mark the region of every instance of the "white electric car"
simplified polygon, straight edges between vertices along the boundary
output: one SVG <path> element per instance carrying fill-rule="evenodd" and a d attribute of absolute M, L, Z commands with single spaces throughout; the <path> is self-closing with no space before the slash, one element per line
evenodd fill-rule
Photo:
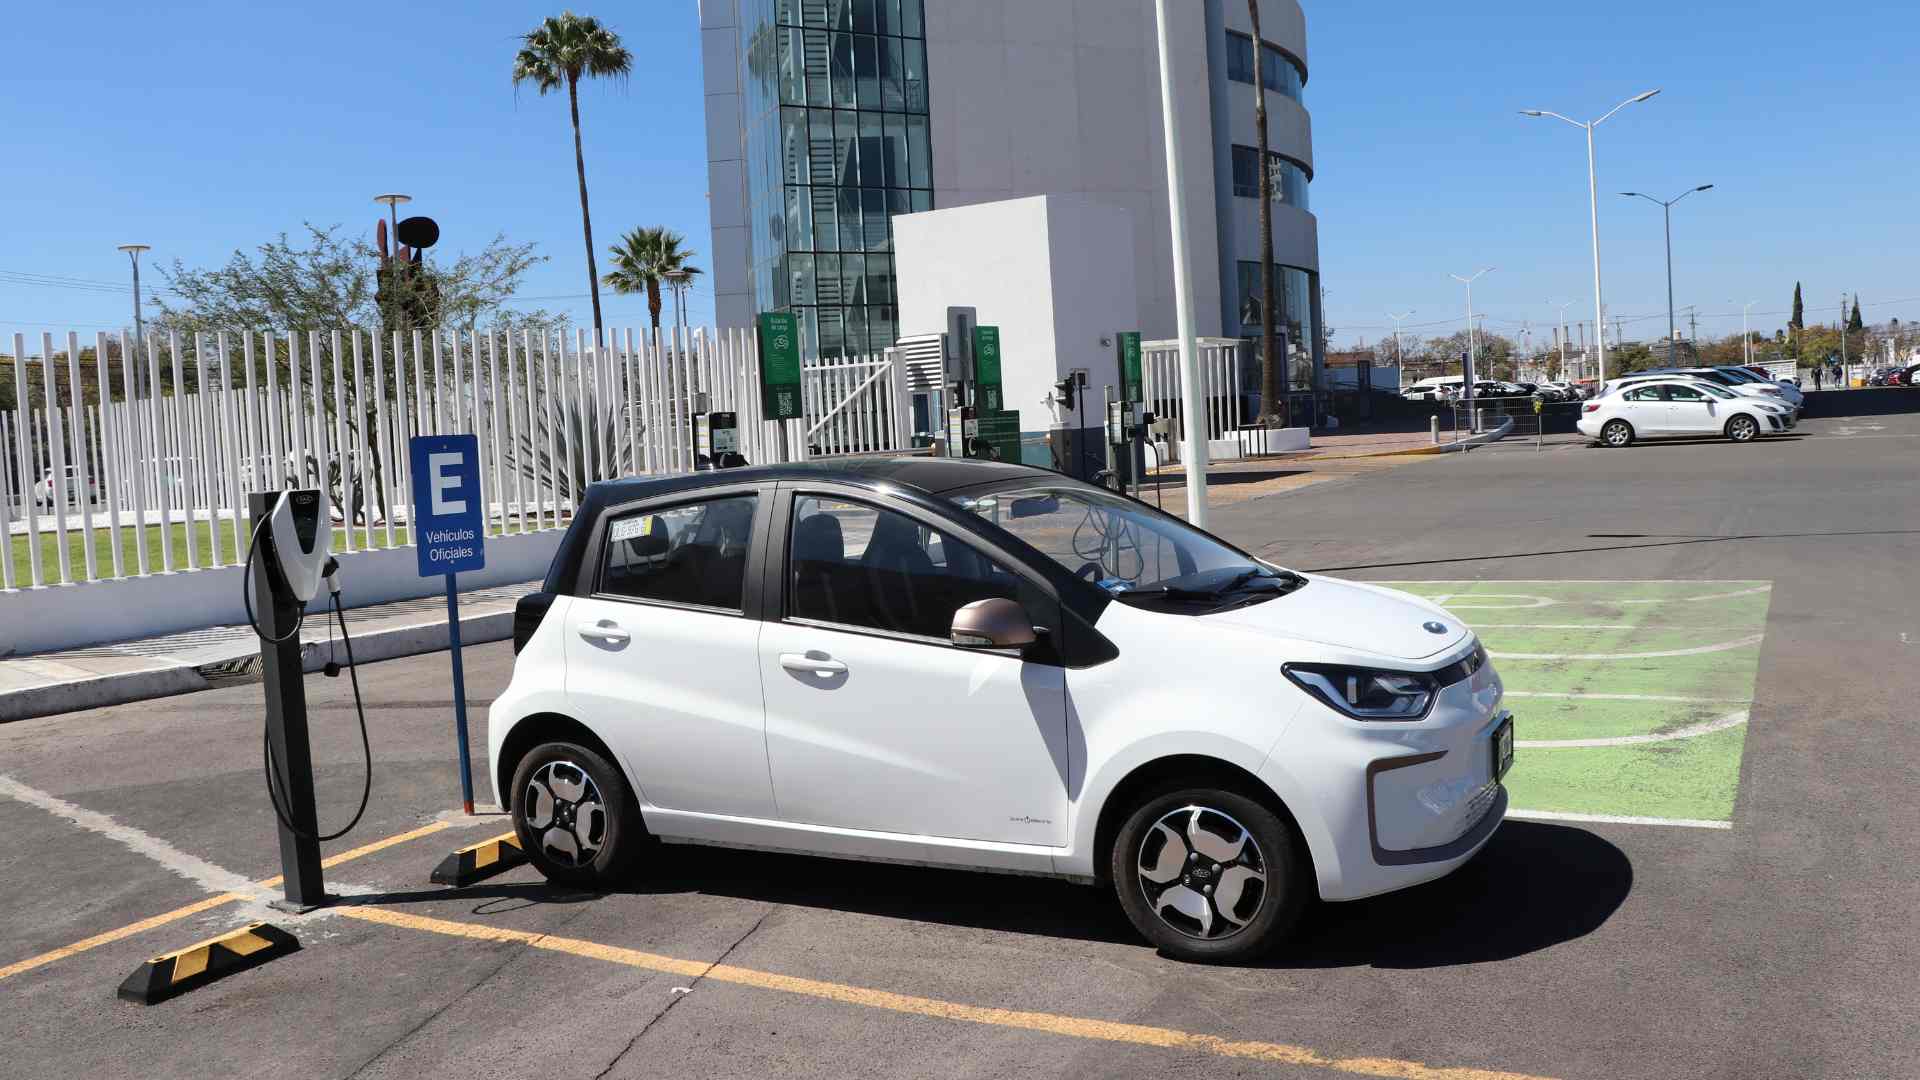
<path fill-rule="evenodd" d="M 533 863 L 553 881 L 589 885 L 648 865 L 655 841 L 748 847 L 1109 882 L 1138 930 L 1170 954 L 1199 961 L 1247 958 L 1283 939 L 1307 899 L 1350 900 L 1441 878 L 1477 853 L 1505 818 L 1514 731 L 1498 679 L 1475 635 L 1438 606 L 1389 589 L 1291 572 L 1260 561 L 1147 505 L 1052 473 L 1013 465 L 916 458 L 744 469 L 593 485 L 542 586 L 516 610 L 514 678 L 490 710 L 491 781 Z"/>
<path fill-rule="evenodd" d="M 1739 394 L 1711 381 L 1678 376 L 1653 379 L 1635 379 L 1585 404 L 1575 426 L 1584 435 L 1608 447 L 1626 447 L 1641 438 L 1723 436 L 1735 442 L 1749 442 L 1765 434 L 1782 434 L 1796 426 L 1795 412 L 1790 406 L 1760 397 Z"/>

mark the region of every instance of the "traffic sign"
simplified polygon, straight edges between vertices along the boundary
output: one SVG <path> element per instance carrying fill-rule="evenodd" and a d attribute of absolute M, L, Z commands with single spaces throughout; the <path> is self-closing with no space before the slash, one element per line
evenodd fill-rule
<path fill-rule="evenodd" d="M 411 523 L 417 547 L 419 576 L 430 577 L 482 569 L 485 565 L 485 510 L 480 481 L 477 436 L 469 434 L 445 436 L 414 436 L 409 441 L 413 498 Z"/>
<path fill-rule="evenodd" d="M 1136 330 L 1118 333 L 1117 340 L 1120 354 L 1124 401 L 1130 403 L 1144 402 L 1142 367 L 1142 334 Z"/>
<path fill-rule="evenodd" d="M 768 312 L 760 314 L 758 325 L 759 349 L 764 417 L 769 420 L 788 420 L 802 417 L 802 377 L 797 319 L 793 312 Z"/>
<path fill-rule="evenodd" d="M 989 413 L 997 413 L 1003 409 L 1002 364 L 1000 333 L 998 326 L 975 326 L 973 338 L 977 408 Z"/>

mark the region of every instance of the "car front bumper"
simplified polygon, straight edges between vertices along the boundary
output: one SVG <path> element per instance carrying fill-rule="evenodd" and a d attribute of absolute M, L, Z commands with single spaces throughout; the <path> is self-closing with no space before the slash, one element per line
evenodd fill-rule
<path fill-rule="evenodd" d="M 1310 792 L 1295 814 L 1312 852 L 1322 899 L 1357 900 L 1444 877 L 1476 854 L 1497 830 L 1507 811 L 1508 795 L 1495 770 L 1494 735 L 1513 718 L 1501 705 L 1502 686 L 1490 663 L 1472 676 L 1442 690 L 1428 718 L 1415 724 L 1367 723 L 1348 720 L 1329 711 L 1317 721 L 1331 737 L 1295 740 L 1277 748 L 1263 770 L 1274 787 Z M 1318 778 L 1318 783 L 1298 784 L 1302 776 Z"/>

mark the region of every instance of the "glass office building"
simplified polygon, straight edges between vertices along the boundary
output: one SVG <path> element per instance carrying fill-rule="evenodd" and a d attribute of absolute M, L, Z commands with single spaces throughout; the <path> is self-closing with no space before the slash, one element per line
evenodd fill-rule
<path fill-rule="evenodd" d="M 740 0 L 741 114 L 748 227 L 746 242 L 755 310 L 793 310 L 800 319 L 804 355 L 835 357 L 879 353 L 899 337 L 892 252 L 891 216 L 933 208 L 923 0 Z"/>

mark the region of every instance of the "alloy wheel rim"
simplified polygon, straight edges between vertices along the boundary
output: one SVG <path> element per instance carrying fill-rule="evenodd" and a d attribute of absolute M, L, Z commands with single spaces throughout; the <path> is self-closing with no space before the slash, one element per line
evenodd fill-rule
<path fill-rule="evenodd" d="M 607 838 L 608 818 L 604 801 L 589 773 L 575 762 L 563 760 L 546 763 L 529 780 L 525 796 L 525 821 L 537 845 L 548 858 L 568 867 L 583 867 L 592 863 L 604 846 Z"/>
<path fill-rule="evenodd" d="M 1735 439 L 1743 440 L 1750 438 L 1755 431 L 1755 423 L 1750 418 L 1739 418 L 1734 423 Z"/>
<path fill-rule="evenodd" d="M 1607 430 L 1607 437 L 1609 442 L 1614 445 L 1624 445 L 1627 439 L 1627 430 L 1623 425 L 1613 424 Z"/>
<path fill-rule="evenodd" d="M 1147 905 L 1166 926 L 1187 937 L 1205 941 L 1223 940 L 1237 935 L 1256 919 L 1268 901 L 1267 864 L 1256 839 L 1232 816 L 1212 807 L 1188 805 L 1165 813 L 1143 836 L 1136 859 L 1140 887 Z"/>

